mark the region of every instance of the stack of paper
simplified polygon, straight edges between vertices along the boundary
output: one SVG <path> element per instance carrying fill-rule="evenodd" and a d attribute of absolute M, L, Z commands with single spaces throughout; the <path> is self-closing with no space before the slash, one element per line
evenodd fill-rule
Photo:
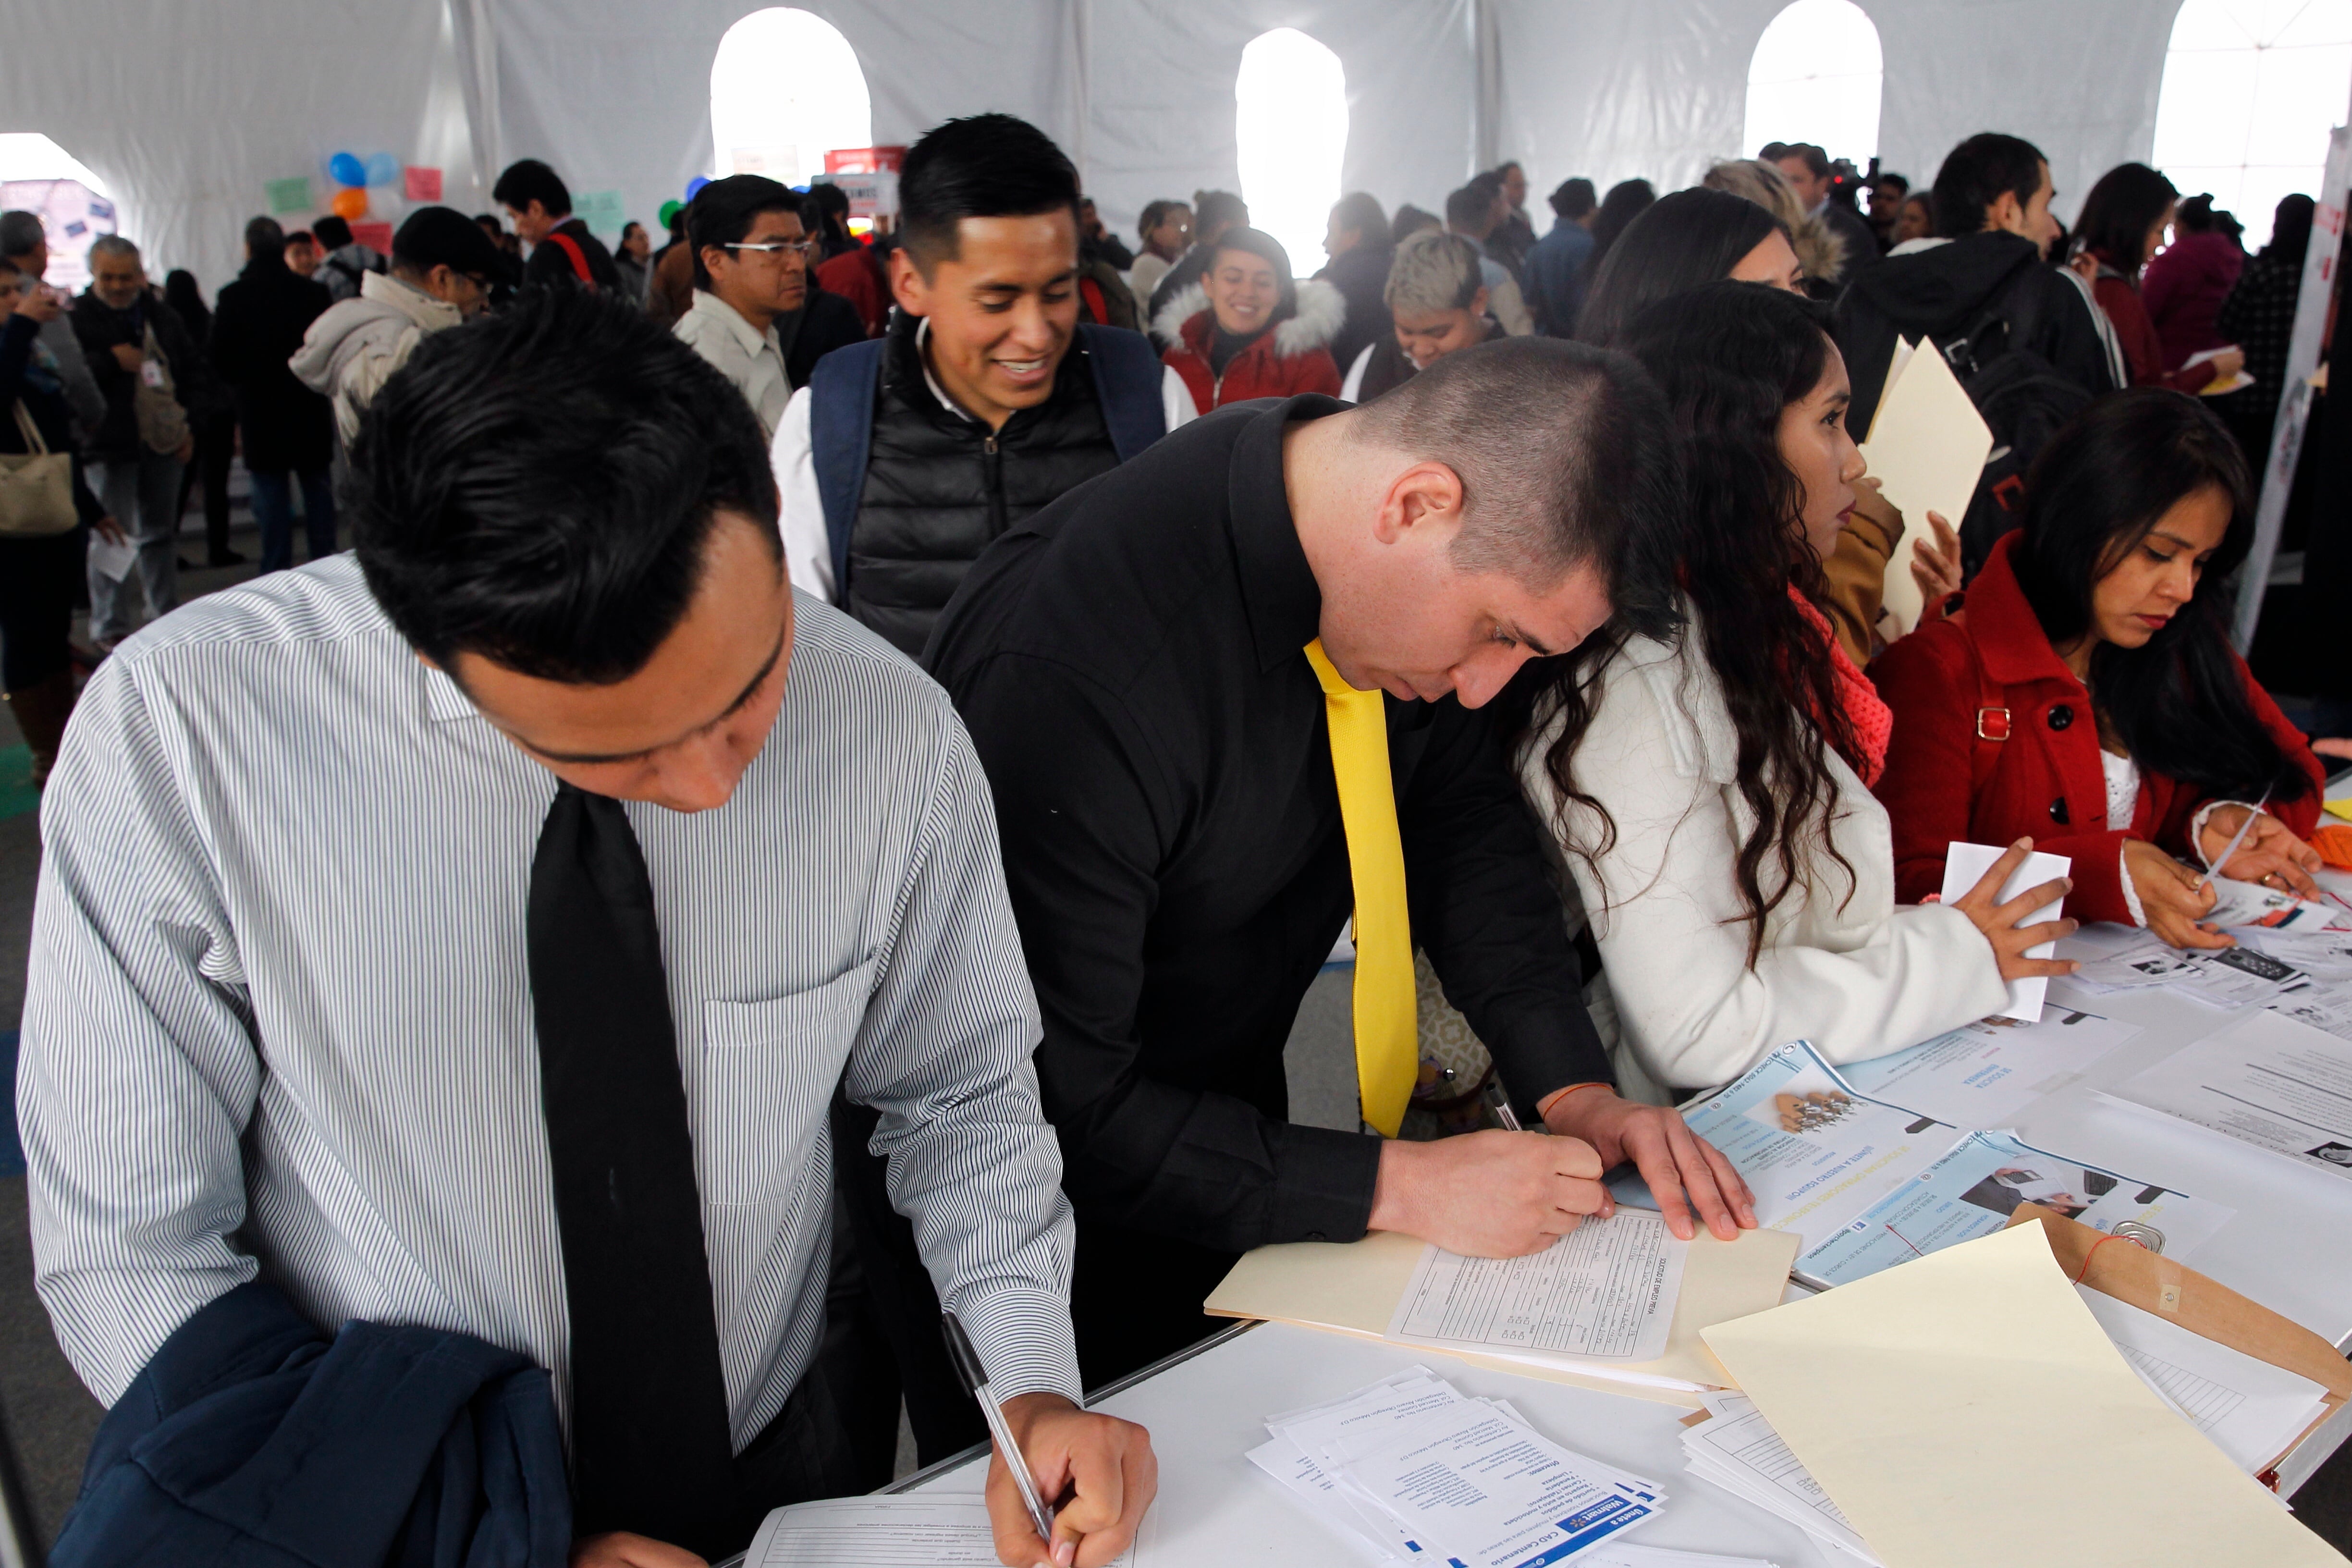
<path fill-rule="evenodd" d="M 1850 1523 L 1745 1395 L 1711 1394 L 1705 1401 L 1706 1420 L 1686 1427 L 1682 1439 L 1689 1472 L 1795 1525 L 1832 1549 L 1833 1555 L 1879 1566 Z"/>
<path fill-rule="evenodd" d="M 916 1495 L 844 1498 L 788 1506 L 771 1511 L 739 1563 L 740 1568 L 795 1568 L 820 1563 L 834 1568 L 993 1568 L 1000 1563 L 984 1500 L 977 1496 Z M 1138 1546 L 1129 1548 L 1109 1568 L 1138 1568 L 1148 1560 Z M 1141 1534 L 1153 1529 L 1153 1516 L 1146 1514 Z"/>
<path fill-rule="evenodd" d="M 1414 1367 L 1336 1402 L 1268 1417 L 1269 1440 L 1248 1458 L 1311 1512 L 1374 1563 L 1449 1563 L 1456 1568 L 1534 1568 L 1583 1556 L 1660 1511 L 1664 1498 L 1657 1483 L 1558 1447 L 1533 1429 L 1507 1402 L 1467 1397 L 1423 1367 Z"/>
<path fill-rule="evenodd" d="M 2282 1458 L 2326 1409 L 2327 1390 L 2314 1381 L 2194 1332 L 2178 1323 L 2078 1283 L 2075 1289 L 2121 1354 L 2146 1384 L 2248 1473 L 2258 1475 Z"/>

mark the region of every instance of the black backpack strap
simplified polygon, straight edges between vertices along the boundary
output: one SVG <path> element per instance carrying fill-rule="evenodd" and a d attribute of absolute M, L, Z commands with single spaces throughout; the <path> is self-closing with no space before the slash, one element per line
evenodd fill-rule
<path fill-rule="evenodd" d="M 849 548 L 871 450 L 873 424 L 883 354 L 889 339 L 866 340 L 829 353 L 817 362 L 809 380 L 812 457 L 825 522 L 837 601 L 846 602 Z"/>
<path fill-rule="evenodd" d="M 1128 461 L 1166 434 L 1166 405 L 1161 392 L 1164 365 L 1143 334 L 1113 327 L 1081 322 L 1077 329 L 1080 344 L 1089 357 L 1097 398 L 1119 461 Z"/>

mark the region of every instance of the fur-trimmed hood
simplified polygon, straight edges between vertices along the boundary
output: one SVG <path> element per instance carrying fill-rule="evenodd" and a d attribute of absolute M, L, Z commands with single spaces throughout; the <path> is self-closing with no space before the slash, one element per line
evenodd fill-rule
<path fill-rule="evenodd" d="M 1791 230 L 1792 246 L 1804 276 L 1809 279 L 1835 279 L 1844 275 L 1848 247 L 1845 237 L 1832 229 L 1819 214 L 1806 216 Z"/>
<path fill-rule="evenodd" d="M 1330 345 L 1346 320 L 1346 299 L 1339 289 L 1326 280 L 1309 279 L 1296 284 L 1296 304 L 1293 313 L 1277 321 L 1272 330 L 1274 352 L 1288 358 Z M 1177 292 L 1152 321 L 1152 331 L 1165 342 L 1180 344 L 1206 354 L 1211 319 L 1204 286 L 1195 283 Z"/>

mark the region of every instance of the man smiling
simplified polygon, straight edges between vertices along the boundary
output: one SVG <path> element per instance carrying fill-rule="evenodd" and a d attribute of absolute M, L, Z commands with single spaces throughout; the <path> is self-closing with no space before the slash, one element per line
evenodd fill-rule
<path fill-rule="evenodd" d="M 901 246 L 889 259 L 897 314 L 887 336 L 829 354 L 787 407 L 772 446 L 788 563 L 795 586 L 835 604 L 908 654 L 916 656 L 971 563 L 992 540 L 1076 485 L 1108 471 L 1164 435 L 1166 371 L 1140 334 L 1078 322 L 1078 182 L 1073 164 L 1041 131 L 1008 115 L 986 114 L 943 123 L 908 150 L 899 179 Z"/>
<path fill-rule="evenodd" d="M 1377 402 L 1354 409 L 1315 395 L 1236 405 L 1185 426 L 1139 460 L 1055 504 L 991 549 L 940 625 L 928 658 L 970 726 L 997 801 L 1009 885 L 1045 1023 L 1037 1061 L 1046 1110 L 1062 1140 L 1079 1238 L 1073 1302 L 1083 1373 L 1091 1387 L 1208 1332 L 1200 1303 L 1238 1253 L 1266 1243 L 1357 1239 L 1369 1228 L 1404 1231 L 1467 1255 L 1528 1254 L 1611 1205 L 1603 1168 L 1632 1160 L 1684 1235 L 1693 1208 L 1721 1237 L 1754 1221 L 1737 1174 L 1670 1110 L 1621 1100 L 1582 1001 L 1554 886 L 1485 707 L 1528 658 L 1570 649 L 1616 615 L 1654 625 L 1672 584 L 1671 422 L 1655 390 L 1629 359 L 1531 338 L 1475 346 L 1439 359 Z M 1522 1120 L 1563 1136 L 1492 1131 L 1417 1144 L 1289 1123 L 1283 1049 L 1300 1001 L 1353 908 L 1356 1043 L 1363 1121 L 1393 1137 L 1417 1068 L 1412 951 L 1421 947 L 1495 1058 Z"/>
<path fill-rule="evenodd" d="M 118 654 L 92 682 L 59 765 L 37 910 L 20 1085 L 40 1288 L 70 1357 L 101 1399 L 115 1400 L 173 1329 L 259 1272 L 325 1329 L 356 1319 L 459 1331 L 526 1353 L 553 1373 L 569 1438 L 577 1568 L 687 1568 L 743 1545 L 765 1508 L 858 1488 L 844 1418 L 874 1397 L 827 1349 L 829 1105 L 836 1088 L 876 1114 L 893 1199 L 1012 1409 L 1013 1430 L 1048 1494 L 1075 1486 L 1051 1546 L 1032 1536 L 1008 1476 L 992 1477 L 991 1508 L 1006 1563 L 1101 1564 L 1124 1547 L 1153 1488 L 1142 1431 L 1080 1410 L 1066 1300 L 1071 1231 L 1029 1058 L 1039 1029 L 1003 889 L 989 803 L 968 739 L 938 689 L 837 613 L 793 599 L 782 567 L 764 442 L 749 408 L 720 375 L 636 309 L 577 289 L 528 290 L 512 312 L 430 337 L 370 405 L 352 458 L 355 552 L 204 601 Z"/>

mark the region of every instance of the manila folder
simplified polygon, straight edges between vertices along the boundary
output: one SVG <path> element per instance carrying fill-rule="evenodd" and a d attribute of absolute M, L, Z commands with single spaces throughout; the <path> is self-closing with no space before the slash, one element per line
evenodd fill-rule
<path fill-rule="evenodd" d="M 2344 1568 L 2345 1559 L 2294 1519 L 2269 1492 L 2142 1384 L 2075 1293 L 2039 1226 L 2021 1226 L 1926 1256 L 1806 1300 L 1705 1331 L 1705 1336 L 1775 1430 L 1888 1568 L 2210 1568 L 2216 1564 L 2261 1564 L 2267 1568 Z"/>
<path fill-rule="evenodd" d="M 1993 445 L 1991 433 L 1940 353 L 1927 342 L 1906 358 L 1885 393 L 1862 450 L 1869 475 L 1880 481 L 1883 497 L 1904 513 L 1906 536 L 1890 556 L 1885 574 L 1883 605 L 1905 634 L 1915 627 L 1925 606 L 1908 564 L 1916 542 L 1934 537 L 1926 512 L 1935 510 L 1958 531 Z"/>
<path fill-rule="evenodd" d="M 1513 1359 L 1435 1350 L 1518 1374 L 1696 1408 L 1701 1388 L 1726 1387 L 1729 1380 L 1699 1335 L 1706 1325 L 1769 1310 L 1782 1300 L 1801 1237 L 1769 1230 L 1744 1231 L 1731 1243 L 1717 1240 L 1702 1226 L 1692 1245 L 1664 1357 L 1654 1362 L 1614 1363 L 1591 1373 Z M 1399 1233 L 1375 1232 L 1351 1244 L 1298 1243 L 1261 1247 L 1243 1256 L 1202 1306 L 1209 1315 L 1276 1321 L 1377 1340 L 1382 1339 L 1423 1254 L 1424 1242 Z M 1612 1370 L 1654 1381 L 1636 1382 L 1609 1375 Z"/>

